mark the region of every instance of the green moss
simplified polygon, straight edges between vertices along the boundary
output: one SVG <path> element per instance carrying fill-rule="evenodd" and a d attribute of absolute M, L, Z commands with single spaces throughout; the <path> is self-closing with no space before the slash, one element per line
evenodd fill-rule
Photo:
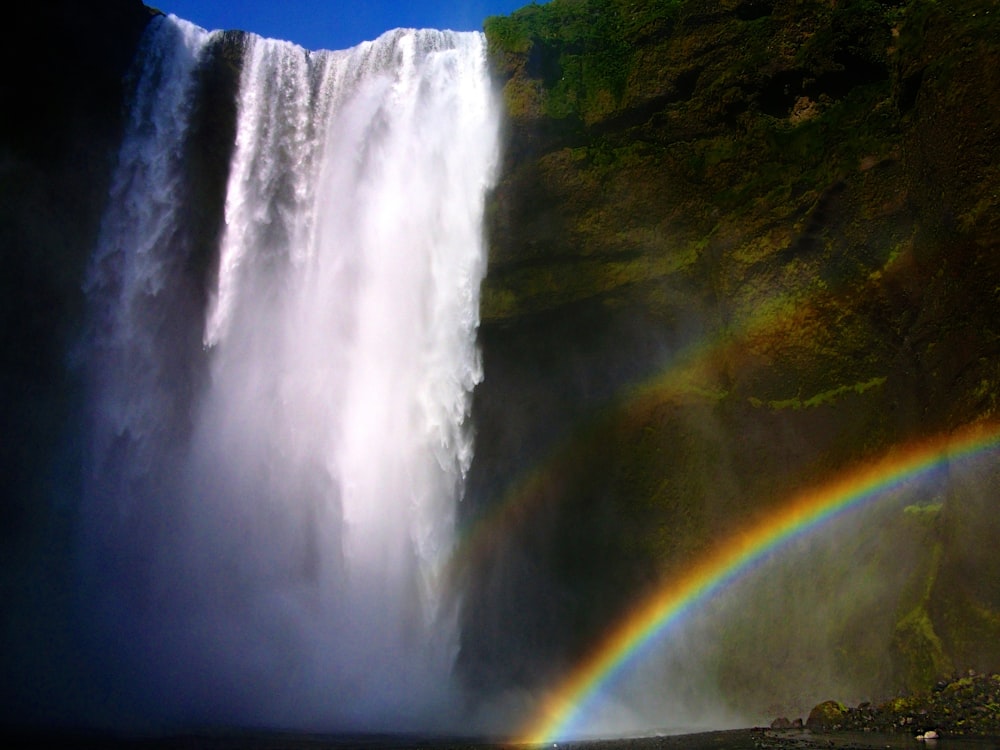
<path fill-rule="evenodd" d="M 930 526 L 939 519 L 943 506 L 943 502 L 939 500 L 938 501 L 926 504 L 915 504 L 906 506 L 903 511 L 906 517 L 917 522 L 923 526 Z"/>
<path fill-rule="evenodd" d="M 807 722 L 808 727 L 824 730 L 829 730 L 838 728 L 844 720 L 848 711 L 846 706 L 838 701 L 830 700 L 817 705 L 813 708 L 808 717 Z"/>
<path fill-rule="evenodd" d="M 688 245 L 669 252 L 624 254 L 617 256 L 558 260 L 510 268 L 504 273 L 495 274 L 484 282 L 481 292 L 481 317 L 485 320 L 495 320 L 547 310 L 609 293 L 617 289 L 661 279 L 690 267 L 696 261 L 697 247 Z M 653 229 L 637 229 L 623 236 L 623 243 L 636 247 L 647 245 L 661 247 L 665 240 Z"/>
<path fill-rule="evenodd" d="M 817 394 L 803 402 L 803 407 L 808 408 L 812 408 L 837 401 L 842 395 L 853 394 L 860 395 L 871 389 L 880 387 L 884 385 L 886 381 L 886 377 L 876 377 L 866 381 L 854 384 L 849 386 L 845 385 Z"/>
<path fill-rule="evenodd" d="M 495 59 L 502 55 L 522 55 L 527 53 L 532 46 L 531 25 L 527 22 L 528 15 L 537 12 L 538 5 L 533 5 L 523 9 L 513 16 L 489 16 L 484 23 L 484 30 L 487 40 L 489 54 Z"/>
<path fill-rule="evenodd" d="M 940 595 L 938 604 L 941 636 L 949 651 L 964 662 L 974 664 L 986 664 L 997 663 L 1000 658 L 1000 611 L 960 592 L 950 591 Z"/>
<path fill-rule="evenodd" d="M 913 610 L 897 624 L 892 641 L 894 653 L 897 658 L 897 665 L 904 689 L 914 692 L 926 691 L 939 679 L 953 672 L 953 665 L 945 653 L 940 639 L 924 606 L 919 606 Z"/>
<path fill-rule="evenodd" d="M 542 91 L 541 84 L 536 80 L 519 78 L 510 80 L 503 90 L 503 100 L 508 113 L 513 117 L 536 117 L 541 113 Z"/>
<path fill-rule="evenodd" d="M 544 5 L 532 4 L 504 17 L 496 16 L 486 19 L 484 26 L 490 56 L 498 68 L 507 72 L 518 71 L 541 82 L 541 110 L 546 116 L 557 119 L 578 116 L 587 121 L 598 119 L 616 108 L 622 97 L 633 66 L 634 46 L 631 41 L 638 34 L 646 35 L 660 32 L 676 15 L 681 0 L 654 0 L 646 2 L 631 0 L 552 0 Z"/>

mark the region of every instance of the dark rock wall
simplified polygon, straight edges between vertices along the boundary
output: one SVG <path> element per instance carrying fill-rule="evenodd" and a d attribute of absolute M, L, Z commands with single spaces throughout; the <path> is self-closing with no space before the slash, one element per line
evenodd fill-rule
<path fill-rule="evenodd" d="M 0 409 L 0 595 L 5 603 L 0 621 L 3 721 L 37 721 L 41 712 L 58 715 L 61 699 L 86 692 L 80 658 L 69 642 L 72 583 L 69 572 L 71 530 L 80 477 L 81 446 L 71 425 L 79 408 L 81 381 L 70 365 L 72 347 L 82 328 L 84 315 L 83 272 L 95 242 L 123 127 L 125 78 L 150 12 L 139 2 L 124 1 L 99 3 L 51 2 L 27 4 L 5 17 L 0 67 L 0 93 L 5 115 L 0 120 L 0 298 L 3 308 L 0 336 L 2 401 Z"/>
<path fill-rule="evenodd" d="M 85 329 L 84 271 L 94 250 L 125 125 L 126 108 L 142 34 L 157 11 L 135 0 L 107 0 L 99 3 L 45 2 L 26 5 L 6 19 L 0 78 L 5 115 L 0 121 L 0 299 L 3 305 L 0 425 L 0 595 L 5 603 L 0 618 L 0 723 L 100 722 L 109 700 L 79 641 L 76 623 L 73 538 L 86 447 L 82 438 L 84 374 L 73 352 Z M 177 239 L 184 256 L 186 287 L 175 291 L 171 304 L 188 306 L 192 316 L 200 316 L 215 265 L 229 161 L 235 134 L 235 96 L 242 50 L 242 34 L 228 32 L 217 41 L 199 75 L 201 95 L 186 149 L 191 189 L 187 223 Z M 200 337 L 178 343 L 175 376 L 193 382 L 204 375 Z"/>
<path fill-rule="evenodd" d="M 72 385 L 67 381 L 66 356 L 82 318 L 81 274 L 95 242 L 112 168 L 121 137 L 124 78 L 150 13 L 140 2 L 106 2 L 93 6 L 70 2 L 46 2 L 27 6 L 4 23 L 9 43 L 3 45 L 0 90 L 6 114 L 0 123 L 0 189 L 3 195 L 0 244 L 4 262 L 0 294 L 4 307 L 3 344 L 4 434 L 8 436 L 2 449 L 0 528 L 8 540 L 28 530 L 45 515 L 47 479 L 38 459 L 51 455 Z"/>
<path fill-rule="evenodd" d="M 486 380 L 476 393 L 477 452 L 465 511 L 469 525 L 510 505 L 504 536 L 478 557 L 465 608 L 464 672 L 478 685 L 502 675 L 511 685 L 546 679 L 573 661 L 650 586 L 794 493 L 906 441 L 994 419 L 1000 375 L 998 190 L 1000 25 L 992 3 L 747 0 L 552 0 L 485 23 L 508 118 L 501 178 L 491 203 L 489 272 L 484 286 L 482 335 Z M 876 606 L 840 612 L 819 648 L 860 697 L 924 685 L 938 670 L 1000 667 L 996 552 L 996 470 L 933 487 L 944 508 L 928 523 L 889 515 L 871 533 L 885 558 L 862 573 L 882 580 L 890 597 Z M 761 685 L 807 708 L 828 695 L 802 695 L 764 662 L 774 656 L 788 674 L 810 670 L 817 653 L 789 657 L 799 643 L 759 645 L 754 663 L 732 653 L 757 627 L 746 623 L 725 634 L 717 682 L 737 707 L 753 711 Z"/>

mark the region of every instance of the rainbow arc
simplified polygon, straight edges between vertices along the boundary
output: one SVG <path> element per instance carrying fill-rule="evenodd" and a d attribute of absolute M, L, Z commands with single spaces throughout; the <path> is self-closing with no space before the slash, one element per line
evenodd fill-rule
<path fill-rule="evenodd" d="M 625 671 L 633 656 L 702 603 L 736 581 L 757 562 L 794 538 L 814 530 L 826 521 L 865 504 L 906 483 L 922 478 L 946 463 L 984 453 L 1000 446 L 1000 425 L 973 424 L 961 430 L 900 446 L 881 457 L 850 469 L 825 484 L 798 494 L 764 520 L 731 537 L 692 565 L 685 574 L 670 580 L 621 620 L 543 701 L 538 712 L 522 733 L 520 741 L 531 744 L 549 743 L 573 736 L 576 726 L 601 699 L 606 687 Z"/>

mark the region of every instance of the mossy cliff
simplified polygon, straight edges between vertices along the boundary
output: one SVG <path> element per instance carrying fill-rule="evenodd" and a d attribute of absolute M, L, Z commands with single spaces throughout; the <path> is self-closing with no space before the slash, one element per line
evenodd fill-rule
<path fill-rule="evenodd" d="M 988 0 L 648 0 L 554 0 L 486 21 L 485 28 L 507 119 L 500 179 L 489 205 L 489 271 L 483 288 L 482 329 L 486 378 L 476 395 L 477 452 L 466 505 L 467 523 L 503 517 L 505 534 L 477 555 L 464 616 L 463 669 L 471 681 L 522 685 L 550 679 L 573 661 L 644 592 L 788 498 L 906 442 L 996 420 L 1000 369 L 1000 75 L 1000 11 Z M 897 503 L 826 555 L 870 584 L 868 598 L 823 590 L 827 568 L 807 568 L 757 588 L 753 612 L 723 628 L 703 666 L 737 709 L 762 712 L 761 695 L 809 709 L 835 679 L 860 700 L 925 685 L 949 669 L 1000 669 L 1000 559 L 996 469 L 943 468 L 905 514 Z M 776 616 L 792 599 L 819 603 L 826 596 L 845 603 L 826 614 L 823 636 L 790 635 Z"/>

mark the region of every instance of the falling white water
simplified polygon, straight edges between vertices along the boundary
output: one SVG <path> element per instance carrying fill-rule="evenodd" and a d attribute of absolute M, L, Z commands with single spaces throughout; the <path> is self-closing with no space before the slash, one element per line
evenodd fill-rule
<path fill-rule="evenodd" d="M 481 215 L 497 152 L 497 124 L 481 34 L 399 30 L 348 51 L 312 53 L 287 43 L 247 36 L 217 278 L 198 320 L 177 321 L 169 286 L 183 276 L 181 232 L 189 189 L 183 183 L 183 138 L 192 103 L 191 74 L 211 35 L 170 17 L 159 22 L 146 70 L 159 70 L 136 96 L 136 119 L 123 147 L 116 189 L 88 286 L 95 323 L 91 340 L 93 470 L 85 519 L 84 567 L 109 622 L 94 630 L 114 631 L 152 700 L 164 699 L 169 718 L 243 721 L 340 729 L 442 729 L 457 705 L 450 674 L 457 647 L 456 598 L 441 574 L 453 545 L 456 506 L 472 456 L 470 393 L 482 375 L 476 340 L 480 283 L 485 269 Z M 179 377 L 174 331 L 199 328 L 205 377 Z"/>
<path fill-rule="evenodd" d="M 92 433 L 95 461 L 110 460 L 115 438 L 130 437 L 133 453 L 156 449 L 154 434 L 167 427 L 172 401 L 162 373 L 163 359 L 156 354 L 157 341 L 151 330 L 162 323 L 161 292 L 185 259 L 182 252 L 171 252 L 178 225 L 184 220 L 178 195 L 184 191 L 181 154 L 192 105 L 193 72 L 210 37 L 200 29 L 183 21 L 153 22 L 156 32 L 144 38 L 144 65 L 135 87 L 134 101 L 102 225 L 101 237 L 86 278 L 85 289 L 93 304 L 88 357 L 100 371 L 101 386 L 94 391 L 94 412 L 100 416 Z M 152 455 L 145 455 L 134 473 L 140 474 L 151 469 Z M 101 471 L 103 481 L 123 481 L 112 471 Z M 123 486 L 117 494 L 122 501 L 129 491 Z"/>

